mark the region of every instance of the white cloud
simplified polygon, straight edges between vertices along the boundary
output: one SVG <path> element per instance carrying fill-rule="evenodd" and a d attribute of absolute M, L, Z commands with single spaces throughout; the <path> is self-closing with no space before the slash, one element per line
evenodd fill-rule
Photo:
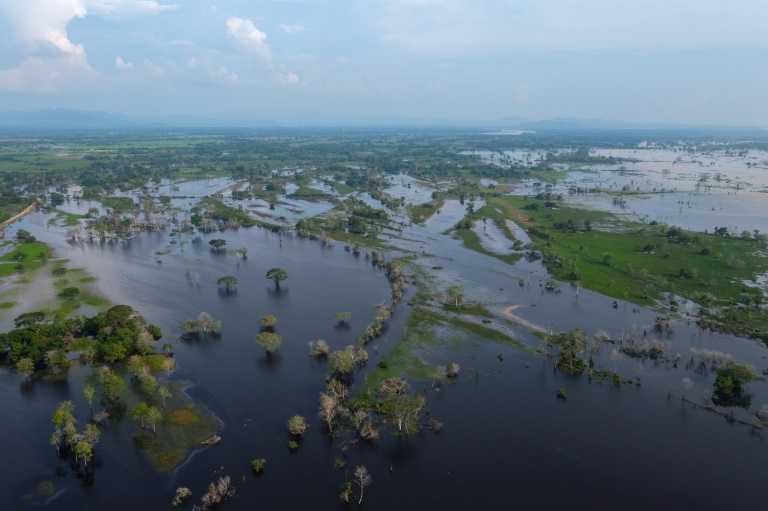
<path fill-rule="evenodd" d="M 272 59 L 272 54 L 270 46 L 266 43 L 267 35 L 263 32 L 254 26 L 252 21 L 247 19 L 233 17 L 227 20 L 227 32 L 230 38 L 239 46 L 248 52 L 259 57 L 270 70 L 273 66 Z"/>
<path fill-rule="evenodd" d="M 115 60 L 115 65 L 118 69 L 123 70 L 128 70 L 133 69 L 134 66 L 132 62 L 127 62 L 122 59 L 122 57 L 118 56 Z"/>
<path fill-rule="evenodd" d="M 248 53 L 257 57 L 263 64 L 265 68 L 273 73 L 276 79 L 282 83 L 287 84 L 297 83 L 299 79 L 297 75 L 293 73 L 284 71 L 276 71 L 274 64 L 272 51 L 270 45 L 266 43 L 267 35 L 256 27 L 250 19 L 232 17 L 227 20 L 227 32 L 229 37 L 240 47 Z"/>
<path fill-rule="evenodd" d="M 178 9 L 178 5 L 171 5 L 161 4 L 155 0 L 84 0 L 88 7 L 89 11 L 104 17 L 112 19 L 119 19 L 132 16 L 150 14 L 156 14 L 165 11 L 169 11 Z"/>
<path fill-rule="evenodd" d="M 229 72 L 226 67 L 223 66 L 218 69 L 217 76 L 224 79 L 226 81 L 233 83 L 239 83 L 239 78 L 237 74 L 233 72 Z"/>
<path fill-rule="evenodd" d="M 288 84 L 293 84 L 298 82 L 299 78 L 296 74 L 289 72 L 282 73 L 276 73 L 276 76 L 281 83 Z"/>
<path fill-rule="evenodd" d="M 306 29 L 303 25 L 295 24 L 280 24 L 279 27 L 285 34 L 294 34 L 302 32 Z"/>
<path fill-rule="evenodd" d="M 148 59 L 144 59 L 144 67 L 151 73 L 158 76 L 161 76 L 165 74 L 165 72 L 162 66 Z"/>
<path fill-rule="evenodd" d="M 79 77 L 83 74 L 96 74 L 89 64 L 84 46 L 71 41 L 66 28 L 72 20 L 93 14 L 109 18 L 156 13 L 177 8 L 171 5 L 163 5 L 154 0 L 0 0 L 0 13 L 4 14 L 14 29 L 14 37 L 20 43 L 19 48 L 23 61 L 15 68 L 0 71 L 0 88 L 52 92 L 67 84 L 69 79 Z"/>

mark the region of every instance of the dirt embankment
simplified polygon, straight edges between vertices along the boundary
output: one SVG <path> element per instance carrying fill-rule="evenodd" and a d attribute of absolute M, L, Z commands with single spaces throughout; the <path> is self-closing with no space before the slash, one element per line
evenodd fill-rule
<path fill-rule="evenodd" d="M 15 222 L 34 211 L 43 201 L 41 198 L 37 198 L 36 202 L 32 204 L 19 213 L 4 222 L 0 226 L 0 238 L 4 237 L 4 230 L 10 225 Z"/>

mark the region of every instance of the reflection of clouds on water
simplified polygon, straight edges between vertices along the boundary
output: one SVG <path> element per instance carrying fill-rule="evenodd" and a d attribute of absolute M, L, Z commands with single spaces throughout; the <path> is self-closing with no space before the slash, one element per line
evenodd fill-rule
<path fill-rule="evenodd" d="M 764 228 L 768 205 L 768 172 L 755 166 L 760 162 L 768 161 L 768 151 L 747 151 L 742 158 L 720 152 L 709 154 L 690 154 L 679 151 L 655 149 L 596 149 L 590 155 L 641 160 L 636 162 L 592 165 L 582 170 L 570 172 L 567 178 L 559 181 L 548 189 L 535 185 L 536 180 L 524 180 L 516 184 L 512 192 L 516 195 L 534 195 L 543 191 L 561 194 L 571 203 L 599 210 L 626 214 L 635 219 L 660 222 L 696 231 L 710 230 L 724 226 L 734 233 Z M 475 152 L 485 161 L 502 167 L 535 163 L 545 155 L 544 151 L 507 151 L 503 154 L 486 152 Z M 626 208 L 613 204 L 613 194 L 570 194 L 571 188 L 607 190 L 614 193 L 625 192 Z"/>

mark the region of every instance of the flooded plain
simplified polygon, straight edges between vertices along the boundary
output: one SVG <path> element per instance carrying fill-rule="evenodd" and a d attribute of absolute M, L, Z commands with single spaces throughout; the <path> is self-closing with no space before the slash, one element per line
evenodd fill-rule
<path fill-rule="evenodd" d="M 195 503 L 216 476 L 230 474 L 238 493 L 220 509 L 336 509 L 339 489 L 356 465 L 366 465 L 373 478 L 361 507 L 369 509 L 764 509 L 761 484 L 767 447 L 763 433 L 682 400 L 681 378 L 688 377 L 694 382 L 686 397 L 700 404 L 708 403 L 713 375 L 686 365 L 694 348 L 729 352 L 737 362 L 754 364 L 759 372 L 766 366 L 764 349 L 753 341 L 701 331 L 682 317 L 669 334 L 648 333 L 658 313 L 584 290 L 563 285 L 555 292 L 545 290 L 547 274 L 539 262 L 522 259 L 514 265 L 468 250 L 443 233 L 465 216 L 459 201 L 449 201 L 423 225 L 409 225 L 391 241 L 386 256 L 408 255 L 414 280 L 427 280 L 437 293 L 457 283 L 493 314 L 487 325 L 523 342 L 527 351 L 442 327 L 436 334 L 442 341 L 418 354 L 428 364 L 460 363 L 461 377 L 436 391 L 430 381 L 412 381 L 414 389 L 426 397 L 429 415 L 445 423 L 442 432 L 395 436 L 385 433 L 376 442 L 331 440 L 317 415 L 318 395 L 324 388 L 325 365 L 307 356 L 309 339 L 324 339 L 336 350 L 354 342 L 390 293 L 384 272 L 343 248 L 256 228 L 221 232 L 171 246 L 168 232 L 145 233 L 124 243 L 77 243 L 66 240 L 66 228 L 48 224 L 49 216 L 36 212 L 8 230 L 7 237 L 22 227 L 53 247 L 55 256 L 95 277 L 93 289 L 112 303 L 129 304 L 164 331 L 162 342 L 172 342 L 178 367 L 172 381 L 188 382 L 187 394 L 222 420 L 222 444 L 202 448 L 172 473 L 157 473 L 130 436 L 137 426 L 126 421 L 107 425 L 96 448 L 98 463 L 93 486 L 84 486 L 59 462 L 50 441 L 52 413 L 59 401 L 74 400 L 81 421 L 87 408 L 81 389 L 90 366 L 74 366 L 68 383 L 25 382 L 13 370 L 0 369 L 0 401 L 8 412 L 0 415 L 0 430 L 9 441 L 3 458 L 14 464 L 0 481 L 4 509 L 168 509 L 177 486 L 190 487 Z M 613 354 L 618 345 L 607 343 L 597 355 L 597 365 L 616 370 L 635 383 L 618 387 L 555 371 L 550 360 L 532 351 L 542 348 L 536 333 L 578 327 L 593 335 L 602 328 L 614 339 L 634 330 L 648 341 L 661 340 L 667 351 L 682 354 L 680 367 Z M 414 285 L 381 336 L 370 344 L 368 367 L 355 372 L 355 382 L 360 383 L 402 336 Z M 9 329 L 13 318 L 53 292 L 45 269 L 27 277 L 36 285 L 19 288 L 12 278 L 0 291 L 17 294 L 17 307 L 3 314 L 0 328 Z M 277 331 L 286 341 L 271 359 L 252 341 L 259 330 L 258 318 L 267 313 L 278 317 Z M 204 310 L 223 322 L 221 334 L 182 339 L 178 324 Z M 295 453 L 287 448 L 286 419 L 296 413 L 308 418 L 311 428 Z M 397 175 L 392 192 L 410 203 L 428 199 L 427 186 Z M 511 241 L 489 222 L 482 243 L 491 252 L 508 252 Z M 234 185 L 232 181 L 188 183 L 179 195 L 207 194 Z M 214 237 L 226 239 L 228 248 L 248 248 L 247 259 L 212 250 L 207 241 Z M 753 410 L 768 402 L 768 389 L 763 379 L 750 384 Z M 56 489 L 54 498 L 23 500 L 42 481 L 52 481 Z M 264 272 L 275 265 L 287 268 L 290 277 L 277 290 Z M 215 284 L 222 274 L 238 277 L 236 290 L 228 293 Z M 339 310 L 353 313 L 349 327 L 340 328 L 332 318 Z M 254 476 L 249 465 L 253 458 L 267 459 L 263 476 Z M 733 224 L 745 229 L 762 213 L 753 211 Z M 632 200 L 675 200 L 675 193 L 695 193 L 694 189 Z M 91 203 L 65 205 L 70 211 L 86 213 Z M 346 470 L 333 468 L 338 457 L 348 460 Z M 187 278 L 185 259 L 200 280 Z M 616 185 L 639 178 L 619 175 Z M 567 400 L 555 398 L 560 387 L 567 391 Z M 736 409 L 740 420 L 749 421 L 747 412 Z M 25 300 L 21 293 L 44 293 Z M 671 207 L 670 219 L 682 218 Z M 710 192 L 729 197 L 726 189 Z M 526 182 L 515 193 L 526 193 Z"/>

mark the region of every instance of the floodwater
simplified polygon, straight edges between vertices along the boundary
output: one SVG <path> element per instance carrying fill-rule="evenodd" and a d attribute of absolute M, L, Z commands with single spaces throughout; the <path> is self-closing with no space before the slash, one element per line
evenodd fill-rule
<path fill-rule="evenodd" d="M 214 478 L 229 473 L 239 494 L 220 509 L 337 509 L 339 486 L 357 465 L 366 465 L 373 478 L 362 505 L 363 509 L 765 509 L 761 488 L 766 447 L 763 434 L 681 401 L 680 380 L 689 376 L 695 384 L 687 396 L 702 403 L 714 375 L 622 357 L 611 358 L 612 344 L 598 354 L 598 363 L 642 384 L 616 387 L 556 372 L 544 357 L 447 329 L 438 331 L 453 347 L 425 351 L 419 355 L 432 364 L 461 363 L 461 378 L 436 392 L 428 382 L 413 382 L 414 390 L 426 394 L 430 416 L 446 424 L 438 435 L 428 431 L 409 436 L 382 435 L 378 442 L 348 442 L 343 451 L 338 440 L 329 439 L 317 414 L 318 393 L 323 390 L 325 366 L 307 356 L 307 341 L 323 338 L 336 350 L 355 341 L 390 292 L 383 272 L 338 246 L 325 249 L 320 243 L 252 228 L 209 235 L 161 256 L 154 254 L 170 245 L 167 233 L 147 233 L 124 244 L 71 244 L 65 240 L 66 228 L 46 225 L 48 217 L 36 212 L 8 230 L 9 237 L 22 227 L 53 246 L 56 255 L 96 277 L 94 288 L 114 303 L 127 303 L 164 330 L 163 342 L 173 342 L 178 367 L 172 379 L 190 381 L 189 395 L 224 421 L 221 444 L 200 450 L 172 474 L 157 474 L 129 437 L 135 426 L 127 422 L 105 427 L 96 450 L 100 459 L 93 486 L 85 487 L 70 473 L 57 476 L 58 459 L 48 440 L 53 429 L 49 418 L 59 401 L 73 399 L 82 424 L 86 407 L 80 387 L 90 367 L 75 367 L 69 383 L 24 382 L 13 370 L 0 369 L 0 430 L 6 440 L 6 470 L 0 481 L 4 509 L 29 509 L 20 499 L 41 481 L 52 480 L 61 493 L 40 507 L 56 510 L 167 509 L 177 486 L 190 487 L 195 504 Z M 408 226 L 394 244 L 416 257 L 415 264 L 434 270 L 438 291 L 456 282 L 464 285 L 469 298 L 479 300 L 495 315 L 489 324 L 537 348 L 536 330 L 584 328 L 591 336 L 601 327 L 614 338 L 635 328 L 640 333 L 652 324 L 656 313 L 593 293 L 563 286 L 560 292 L 547 292 L 540 285 L 549 278 L 539 262 L 522 260 L 514 265 L 464 249 L 456 239 L 440 234 L 464 217 L 464 206 L 449 200 L 424 226 Z M 688 360 L 690 347 L 722 350 L 762 370 L 764 350 L 751 341 L 701 332 L 680 319 L 670 335 L 649 334 Z M 399 307 L 385 333 L 369 345 L 370 365 L 354 377 L 361 382 L 400 336 L 409 306 Z M 179 340 L 178 324 L 204 310 L 223 322 L 221 335 Z M 259 331 L 258 317 L 274 313 L 284 343 L 270 360 L 252 340 Z M 306 416 L 312 426 L 296 453 L 288 452 L 285 420 L 296 413 Z M 247 260 L 212 251 L 207 241 L 214 237 L 226 239 L 228 248 L 248 247 Z M 278 290 L 263 275 L 272 266 L 286 267 L 290 276 Z M 750 383 L 754 410 L 768 401 L 765 381 Z M 225 274 L 238 276 L 237 292 L 225 293 L 214 281 Z M 341 310 L 353 313 L 350 328 L 337 328 L 332 316 Z M 255 478 L 248 463 L 255 458 L 267 458 L 263 476 Z M 186 277 L 185 256 L 201 284 Z M 7 329 L 18 310 L 6 312 L 1 325 Z M 347 459 L 347 471 L 333 468 L 335 457 Z M 555 399 L 558 388 L 567 390 L 568 400 Z"/>
<path fill-rule="evenodd" d="M 580 171 L 570 172 L 567 178 L 557 182 L 548 191 L 562 194 L 575 205 L 626 215 L 634 220 L 657 221 L 695 231 L 712 231 L 716 227 L 727 227 L 731 233 L 737 235 L 744 231 L 764 230 L 768 209 L 768 151 L 748 151 L 738 157 L 722 151 L 698 154 L 690 154 L 677 150 L 656 149 L 610 150 L 598 149 L 590 155 L 639 160 L 611 165 L 583 165 Z M 534 164 L 547 155 L 544 151 L 506 151 L 502 154 L 483 151 L 475 153 L 484 161 L 503 167 Z M 596 188 L 625 192 L 626 206 L 616 206 L 611 195 L 569 194 L 573 188 L 586 190 Z M 534 195 L 543 189 L 535 186 L 536 180 L 524 180 L 514 186 L 511 193 L 518 195 Z"/>

